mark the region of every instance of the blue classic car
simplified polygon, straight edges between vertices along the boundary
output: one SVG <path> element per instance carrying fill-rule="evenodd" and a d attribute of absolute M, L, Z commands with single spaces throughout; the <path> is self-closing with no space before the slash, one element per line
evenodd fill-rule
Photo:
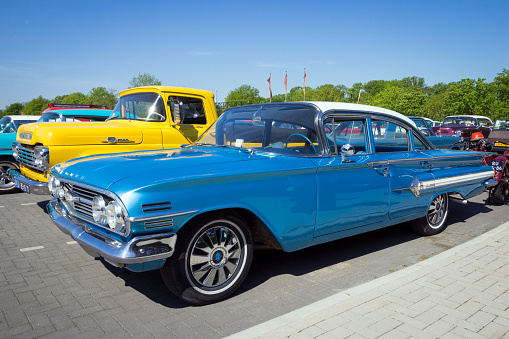
<path fill-rule="evenodd" d="M 49 175 L 49 187 L 54 197 L 48 205 L 50 216 L 58 227 L 73 238 L 92 256 L 101 257 L 110 264 L 136 271 L 160 269 L 165 283 L 173 293 L 187 302 L 199 305 L 218 301 L 231 295 L 245 279 L 251 264 L 254 242 L 286 251 L 292 251 L 408 221 L 414 231 L 424 235 L 435 235 L 445 229 L 450 198 L 463 201 L 482 192 L 493 183 L 493 169 L 482 164 L 483 152 L 437 150 L 406 116 L 386 109 L 354 104 L 319 102 L 261 104 L 228 109 L 195 143 L 176 149 L 93 156 L 69 161 L 54 166 Z"/>
<path fill-rule="evenodd" d="M 19 170 L 19 166 L 13 156 L 12 149 L 12 145 L 16 138 L 16 133 L 19 126 L 23 124 L 35 122 L 40 118 L 40 116 L 28 115 L 5 115 L 0 120 L 0 194 L 16 192 L 17 188 L 10 179 L 8 172 L 9 170 L 14 169 Z"/>

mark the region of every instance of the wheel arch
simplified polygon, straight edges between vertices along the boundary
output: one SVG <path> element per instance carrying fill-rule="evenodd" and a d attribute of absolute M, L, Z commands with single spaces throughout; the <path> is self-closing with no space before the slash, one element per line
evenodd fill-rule
<path fill-rule="evenodd" d="M 234 215 L 243 219 L 250 229 L 254 244 L 258 246 L 281 250 L 282 248 L 279 242 L 264 222 L 253 212 L 245 208 L 223 208 L 225 209 L 220 209 L 208 211 L 195 215 L 184 224 L 182 226 L 179 231 L 186 228 L 190 224 L 198 223 L 203 220 L 212 218 L 216 216 L 229 215 Z"/>

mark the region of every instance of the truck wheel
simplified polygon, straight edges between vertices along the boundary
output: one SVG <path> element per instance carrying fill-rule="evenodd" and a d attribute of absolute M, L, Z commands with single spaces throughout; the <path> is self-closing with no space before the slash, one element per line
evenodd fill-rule
<path fill-rule="evenodd" d="M 505 179 L 501 179 L 498 183 L 493 190 L 493 201 L 498 204 L 504 204 L 506 200 L 507 192 L 508 194 L 508 189 L 507 184 L 508 186 L 508 181 Z"/>
<path fill-rule="evenodd" d="M 15 192 L 18 190 L 14 183 L 10 179 L 8 173 L 9 169 L 14 169 L 19 170 L 18 164 L 12 161 L 1 159 L 0 162 L 0 194 L 10 193 Z"/>
<path fill-rule="evenodd" d="M 437 196 L 433 199 L 427 212 L 425 216 L 421 218 L 411 221 L 410 224 L 413 231 L 421 235 L 428 236 L 437 234 L 443 231 L 446 227 L 445 222 L 447 218 L 448 212 L 448 205 L 449 199 L 447 194 L 442 194 Z"/>
<path fill-rule="evenodd" d="M 253 255 L 253 243 L 248 225 L 239 217 L 230 215 L 228 216 L 217 216 L 201 220 L 186 227 L 179 232 L 174 254 L 169 258 L 161 269 L 162 278 L 170 291 L 183 300 L 193 305 L 202 305 L 216 302 L 226 298 L 235 292 L 245 279 L 249 270 Z"/>

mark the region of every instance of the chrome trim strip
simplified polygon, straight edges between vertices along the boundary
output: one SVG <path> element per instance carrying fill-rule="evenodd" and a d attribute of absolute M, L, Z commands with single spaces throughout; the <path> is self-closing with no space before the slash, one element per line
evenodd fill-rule
<path fill-rule="evenodd" d="M 493 178 L 494 170 L 490 170 L 482 172 L 469 174 L 450 177 L 438 179 L 429 180 L 420 182 L 417 175 L 413 180 L 409 187 L 402 188 L 391 190 L 394 192 L 406 190 L 410 190 L 416 197 L 419 197 L 420 191 L 424 191 L 435 188 L 440 187 L 462 183 L 475 180 Z"/>
<path fill-rule="evenodd" d="M 454 184 L 480 179 L 490 178 L 494 176 L 494 170 L 489 170 L 491 171 L 487 171 L 476 173 L 471 174 L 445 178 L 439 179 L 435 179 L 434 182 L 435 187 L 440 187 L 449 185 Z"/>
<path fill-rule="evenodd" d="M 124 219 L 125 221 L 134 222 L 141 222 L 150 220 L 155 219 L 164 218 L 168 218 L 189 214 L 193 214 L 198 212 L 198 210 L 194 210 L 192 211 L 180 212 L 176 213 L 160 215 L 156 216 L 146 217 L 128 217 Z"/>
<path fill-rule="evenodd" d="M 452 155 L 435 157 L 429 156 L 431 157 L 419 158 L 397 159 L 385 160 L 368 162 L 367 165 L 371 167 L 376 166 L 381 164 L 385 165 L 386 164 L 402 162 L 415 161 L 432 161 L 436 159 L 445 159 L 452 158 L 467 157 L 471 157 L 475 154 L 466 154 L 462 155 Z M 417 151 L 410 151 L 413 152 L 419 152 Z"/>

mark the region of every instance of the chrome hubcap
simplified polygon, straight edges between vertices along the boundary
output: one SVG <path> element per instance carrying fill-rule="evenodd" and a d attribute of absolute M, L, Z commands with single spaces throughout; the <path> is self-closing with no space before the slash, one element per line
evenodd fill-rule
<path fill-rule="evenodd" d="M 10 179 L 8 174 L 8 170 L 12 169 L 11 168 L 10 166 L 0 166 L 0 187 L 3 188 L 8 188 L 14 186 L 14 184 Z"/>
<path fill-rule="evenodd" d="M 447 201 L 445 195 L 439 195 L 433 200 L 428 211 L 427 216 L 428 222 L 431 228 L 436 228 L 440 227 L 445 217 L 447 210 Z"/>
<path fill-rule="evenodd" d="M 242 254 L 237 235 L 229 227 L 219 226 L 208 229 L 200 235 L 192 246 L 189 261 L 189 266 L 192 277 L 201 285 L 207 287 L 216 287 L 226 282 L 231 278 L 238 268 Z"/>

